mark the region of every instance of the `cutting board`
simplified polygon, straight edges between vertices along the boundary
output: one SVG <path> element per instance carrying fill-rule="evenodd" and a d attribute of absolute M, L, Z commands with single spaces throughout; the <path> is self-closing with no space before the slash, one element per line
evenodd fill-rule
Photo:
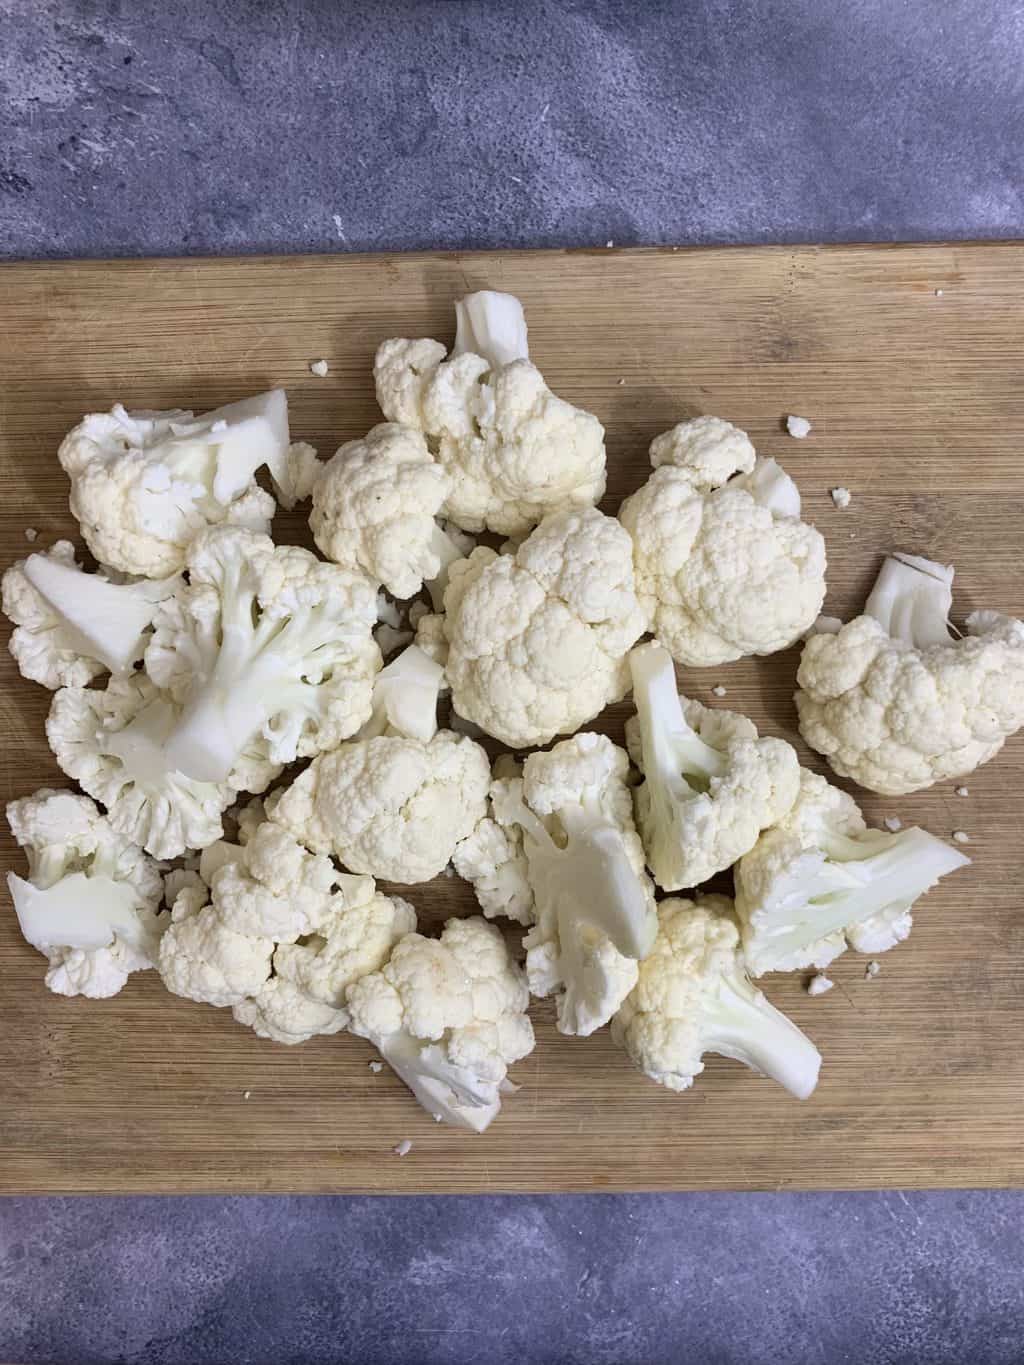
<path fill-rule="evenodd" d="M 608 430 L 609 512 L 645 478 L 648 441 L 680 419 L 705 411 L 748 429 L 761 453 L 780 457 L 802 488 L 806 515 L 827 537 L 830 614 L 855 614 L 885 551 L 896 547 L 957 564 L 956 616 L 980 606 L 1024 612 L 1024 360 L 1024 245 L 930 247 L 545 253 L 14 265 L 0 269 L 0 565 L 26 553 L 25 527 L 35 527 L 40 547 L 75 531 L 55 453 L 61 435 L 86 411 L 126 406 L 208 408 L 274 384 L 288 388 L 294 433 L 328 453 L 378 420 L 370 372 L 375 345 L 390 335 L 452 337 L 452 299 L 481 286 L 516 292 L 527 306 L 532 354 L 556 392 L 599 415 Z M 817 1093 L 802 1105 L 735 1063 L 713 1057 L 689 1094 L 669 1094 L 632 1069 L 605 1032 L 586 1040 L 559 1037 L 548 1002 L 533 1006 L 538 1048 L 513 1074 L 522 1087 L 484 1137 L 435 1125 L 390 1073 L 372 1074 L 368 1044 L 344 1035 L 289 1048 L 261 1041 L 221 1011 L 169 996 L 154 973 L 139 974 L 111 1001 L 63 1000 L 43 989 L 43 960 L 20 939 L 9 905 L 0 906 L 0 1191 L 517 1191 L 1019 1185 L 1024 1182 L 1024 846 L 1021 839 L 1024 736 L 1017 737 L 956 796 L 951 784 L 898 800 L 862 797 L 869 818 L 895 815 L 945 836 L 964 829 L 974 863 L 926 898 L 909 942 L 882 958 L 880 975 L 865 980 L 865 959 L 849 953 L 833 967 L 833 992 L 811 1000 L 799 975 L 766 978 L 767 995 L 815 1039 L 825 1058 Z M 49 693 L 20 679 L 5 651 L 0 665 L 3 729 L 2 799 L 63 781 L 42 737 Z M 708 702 L 716 684 L 766 732 L 798 742 L 792 698 L 797 651 L 683 675 L 684 690 Z M 427 926 L 474 909 L 469 887 L 445 877 L 410 893 Z M 785 435 L 784 414 L 808 416 L 814 431 L 802 442 Z M 600 723 L 617 739 L 629 707 L 617 706 Z M 302 517 L 280 519 L 281 539 L 303 537 Z M 849 487 L 851 506 L 837 510 L 828 490 Z M 3 866 L 22 864 L 5 832 Z M 314 378 L 308 363 L 323 357 L 330 374 Z"/>

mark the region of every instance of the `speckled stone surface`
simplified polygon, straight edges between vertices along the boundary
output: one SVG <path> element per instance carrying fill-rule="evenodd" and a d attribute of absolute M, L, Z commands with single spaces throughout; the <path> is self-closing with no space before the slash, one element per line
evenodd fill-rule
<path fill-rule="evenodd" d="M 342 0 L 0 0 L 0 255 L 11 258 L 170 253 L 1016 236 L 1024 233 L 1024 10 L 1016 0 L 552 0 L 346 3 Z M 7 1200 L 0 1203 L 0 1359 L 20 1365 L 227 1365 L 430 1365 L 434 1362 L 687 1365 L 1020 1365 L 1024 1360 L 1024 1198 L 1014 1193 L 406 1199 Z"/>

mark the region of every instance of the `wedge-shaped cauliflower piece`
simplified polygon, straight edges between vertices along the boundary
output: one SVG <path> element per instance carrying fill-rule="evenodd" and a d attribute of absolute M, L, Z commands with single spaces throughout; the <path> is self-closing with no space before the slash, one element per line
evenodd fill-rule
<path fill-rule="evenodd" d="M 629 680 L 627 653 L 645 627 L 633 587 L 632 553 L 628 536 L 615 520 L 589 508 L 550 516 L 524 541 L 514 556 L 499 556 L 483 546 L 451 567 L 442 626 L 449 645 L 445 667 L 456 712 L 513 748 L 525 748 L 545 744 L 558 734 L 574 732 L 627 692 Z"/>
<path fill-rule="evenodd" d="M 189 849 L 201 849 L 221 837 L 223 811 L 231 804 L 237 789 L 262 790 L 280 771 L 259 755 L 244 755 L 230 782 L 208 783 L 185 777 L 169 761 L 166 745 L 178 717 L 178 709 L 142 674 L 112 678 L 105 689 L 65 688 L 55 693 L 46 724 L 47 739 L 63 772 L 79 782 L 85 791 L 106 806 L 112 826 L 158 858 L 175 858 Z"/>
<path fill-rule="evenodd" d="M 371 717 L 359 731 L 358 739 L 365 739 L 386 733 L 398 734 L 427 743 L 437 732 L 437 704 L 443 678 L 443 667 L 431 659 L 421 648 L 414 644 L 408 646 L 377 674 L 373 683 Z"/>
<path fill-rule="evenodd" d="M 603 736 L 586 732 L 527 758 L 519 778 L 505 761 L 492 786 L 493 821 L 486 821 L 456 853 L 456 869 L 471 879 L 486 914 L 504 914 L 532 926 L 523 939 L 531 994 L 541 997 L 557 996 L 558 1029 L 565 1034 L 587 1036 L 608 1021 L 637 981 L 637 962 L 649 951 L 656 928 L 652 887 L 644 872 L 643 850 L 633 823 L 631 798 L 626 782 L 628 755 Z"/>
<path fill-rule="evenodd" d="M 371 633 L 376 622 L 376 592 L 369 580 L 293 546 L 275 547 L 268 536 L 238 528 L 216 527 L 198 535 L 186 556 L 190 584 L 159 608 L 145 664 L 150 676 L 184 706 L 167 744 L 169 759 L 182 773 L 204 782 L 226 782 L 247 746 L 261 739 L 272 763 L 281 764 L 331 748 L 356 731 L 370 715 L 373 678 L 382 660 Z"/>
<path fill-rule="evenodd" d="M 483 1133 L 499 1112 L 509 1066 L 532 1052 L 535 1037 L 526 1011 L 529 999 L 525 975 L 512 959 L 499 929 L 479 917 L 449 920 L 437 941 L 411 932 L 398 943 L 382 970 L 359 978 L 346 992 L 351 1031 L 369 1040 L 429 1113 L 449 1123 Z"/>
<path fill-rule="evenodd" d="M 393 422 L 375 426 L 363 439 L 342 445 L 315 484 L 310 524 L 317 544 L 325 556 L 378 582 L 397 598 L 410 598 L 462 555 L 458 547 L 436 521 L 452 482 L 448 474 L 434 461 L 422 432 Z"/>
<path fill-rule="evenodd" d="M 811 747 L 826 756 L 834 771 L 873 791 L 891 796 L 920 790 L 942 780 L 964 776 L 991 759 L 1024 723 L 1024 622 L 990 611 L 975 611 L 966 618 L 966 636 L 954 638 L 948 626 L 954 569 L 913 555 L 896 554 L 887 558 L 862 614 L 835 633 L 814 633 L 805 645 L 797 677 L 796 703 L 803 737 Z"/>
<path fill-rule="evenodd" d="M 96 560 L 126 573 L 159 579 L 181 571 L 191 540 L 207 526 L 225 522 L 266 532 L 275 509 L 274 499 L 255 484 L 255 472 L 265 464 L 284 487 L 293 476 L 288 464 L 289 434 L 286 396 L 280 388 L 196 417 L 189 411 L 129 412 L 116 404 L 109 414 L 89 414 L 64 438 L 57 455 L 71 482 L 70 507 Z"/>
<path fill-rule="evenodd" d="M 424 432 L 450 484 L 443 507 L 444 515 L 466 531 L 491 530 L 506 535 L 520 535 L 550 513 L 597 504 L 605 490 L 604 430 L 597 418 L 554 395 L 528 357 L 525 322 L 517 299 L 488 291 L 467 296 L 456 305 L 458 329 L 455 347 L 446 361 L 444 347 L 434 340 L 386 340 L 378 349 L 374 370 L 378 402 L 387 419 Z"/>
<path fill-rule="evenodd" d="M 735 867 L 736 911 L 741 924 L 744 954 L 752 975 L 828 965 L 849 946 L 874 955 L 893 947 L 910 934 L 913 904 L 943 876 L 971 862 L 961 852 L 917 827 L 891 833 L 868 828 L 854 799 L 808 770 L 802 770 L 798 801 L 774 828 L 766 831 Z"/>
<path fill-rule="evenodd" d="M 158 914 L 163 883 L 156 863 L 135 844 L 116 831 L 87 796 L 45 788 L 8 804 L 6 814 L 12 833 L 29 858 L 28 880 L 9 871 L 7 882 L 23 937 L 49 959 L 46 984 L 54 993 L 102 998 L 118 993 L 132 972 L 153 967 L 167 917 Z"/>
<path fill-rule="evenodd" d="M 728 867 L 752 848 L 762 830 L 776 823 L 792 806 L 799 790 L 800 770 L 796 751 L 782 739 L 758 737 L 756 728 L 744 717 L 730 711 L 708 708 L 678 695 L 672 657 L 656 643 L 637 647 L 630 655 L 636 716 L 626 723 L 628 749 L 646 778 L 636 792 L 636 812 L 648 863 L 658 885 L 667 892 L 696 886 Z"/>
<path fill-rule="evenodd" d="M 767 655 L 792 645 L 813 623 L 824 599 L 826 559 L 823 537 L 800 519 L 800 497 L 795 485 L 774 460 L 757 459 L 746 434 L 718 418 L 701 417 L 673 428 L 651 443 L 651 461 L 656 470 L 646 484 L 623 502 L 619 516 L 633 540 L 638 593 L 650 627 L 677 661 L 694 666 L 716 665 L 747 655 Z"/>
<path fill-rule="evenodd" d="M 2 576 L 3 611 L 16 626 L 8 646 L 23 676 L 54 690 L 63 686 L 84 686 L 103 671 L 126 672 L 143 656 L 147 631 L 160 602 L 174 593 L 179 581 L 176 577 L 158 581 L 143 580 L 133 583 L 113 583 L 101 573 L 87 573 L 75 562 L 74 549 L 69 541 L 58 541 L 48 552 L 33 554 L 11 566 Z"/>
<path fill-rule="evenodd" d="M 275 976 L 266 981 L 258 995 L 235 1004 L 232 1011 L 235 1021 L 254 1030 L 258 1037 L 289 1045 L 302 1043 L 315 1036 L 336 1034 L 346 1027 L 347 1014 L 319 1003 L 304 995 L 288 980 Z"/>
<path fill-rule="evenodd" d="M 272 473 L 272 481 L 278 502 L 286 511 L 291 511 L 300 503 L 310 501 L 317 481 L 324 466 L 318 457 L 317 450 L 307 442 L 293 442 L 288 447 L 283 464 Z"/>
<path fill-rule="evenodd" d="M 656 1082 L 674 1091 L 685 1091 L 704 1069 L 703 1054 L 711 1052 L 729 1057 L 778 1082 L 797 1098 L 808 1098 L 817 1084 L 821 1056 L 810 1040 L 749 981 L 739 947 L 739 931 L 731 900 L 720 895 L 703 895 L 694 900 L 669 898 L 658 905 L 658 934 L 652 950 L 640 966 L 638 983 L 612 1022 L 612 1036 L 639 1069 Z"/>

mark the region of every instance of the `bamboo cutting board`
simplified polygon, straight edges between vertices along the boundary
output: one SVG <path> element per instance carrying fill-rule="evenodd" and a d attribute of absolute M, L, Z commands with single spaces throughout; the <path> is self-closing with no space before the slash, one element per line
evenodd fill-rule
<path fill-rule="evenodd" d="M 328 453 L 375 422 L 371 360 L 378 341 L 394 334 L 450 338 L 452 298 L 484 286 L 518 293 L 527 307 L 532 353 L 556 392 L 598 414 L 608 428 L 610 510 L 645 477 L 647 442 L 680 418 L 711 411 L 748 429 L 761 453 L 779 456 L 802 488 L 805 510 L 829 542 L 829 613 L 855 613 L 887 548 L 901 548 L 957 564 L 956 616 L 981 606 L 1024 612 L 1024 360 L 1024 245 L 235 260 L 6 266 L 0 272 L 0 566 L 26 553 L 25 527 L 37 528 L 40 547 L 75 531 L 55 453 L 61 435 L 85 412 L 111 406 L 208 408 L 277 383 L 289 390 L 293 432 Z M 832 970 L 837 989 L 810 1000 L 797 976 L 768 978 L 767 994 L 817 1041 L 825 1058 L 819 1091 L 804 1105 L 735 1064 L 713 1057 L 689 1095 L 674 1096 L 635 1073 L 603 1033 L 585 1041 L 559 1037 L 548 1004 L 534 1005 L 538 1049 L 513 1074 L 523 1087 L 483 1138 L 435 1125 L 391 1075 L 369 1072 L 370 1047 L 346 1035 L 287 1048 L 260 1041 L 222 1012 L 173 997 L 147 972 L 111 1001 L 62 1000 L 43 989 L 42 959 L 20 940 L 6 897 L 0 915 L 0 1191 L 453 1191 L 1018 1185 L 1024 1182 L 1024 851 L 1020 835 L 1024 774 L 1024 736 L 1019 736 L 956 797 L 951 784 L 899 800 L 863 799 L 869 818 L 895 814 L 944 836 L 964 828 L 974 862 L 923 902 L 911 941 L 883 957 L 881 975 L 866 982 L 863 958 L 848 953 Z M 2 800 L 63 780 L 48 753 L 42 729 L 50 694 L 20 679 L 4 651 Z M 794 652 L 686 675 L 683 688 L 707 702 L 716 683 L 767 732 L 796 740 L 792 692 L 797 656 Z M 427 924 L 474 909 L 468 886 L 445 878 L 410 893 Z M 786 412 L 809 416 L 814 433 L 797 443 L 782 428 Z M 828 490 L 842 483 L 854 494 L 847 511 L 834 508 Z M 279 525 L 282 540 L 302 534 L 301 517 Z M 3 865 L 22 866 L 5 831 Z M 327 358 L 328 378 L 312 377 L 309 361 Z M 624 705 L 605 718 L 620 739 Z M 414 1148 L 401 1160 L 390 1149 L 406 1137 Z"/>

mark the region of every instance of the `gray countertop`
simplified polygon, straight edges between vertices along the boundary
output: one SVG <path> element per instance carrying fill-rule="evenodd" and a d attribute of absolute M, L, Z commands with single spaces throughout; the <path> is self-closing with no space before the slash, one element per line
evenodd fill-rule
<path fill-rule="evenodd" d="M 1009 237 L 1024 229 L 1024 12 L 1018 0 L 701 0 L 343 3 L 243 0 L 0 0 L 0 255 L 12 258 L 305 250 Z M 423 1365 L 427 1362 L 637 1362 L 1018 1365 L 1024 1358 L 1024 1198 L 1012 1192 L 854 1195 L 713 1195 L 447 1199 L 9 1199 L 0 1203 L 0 1357 L 11 1362 L 308 1365 Z"/>

